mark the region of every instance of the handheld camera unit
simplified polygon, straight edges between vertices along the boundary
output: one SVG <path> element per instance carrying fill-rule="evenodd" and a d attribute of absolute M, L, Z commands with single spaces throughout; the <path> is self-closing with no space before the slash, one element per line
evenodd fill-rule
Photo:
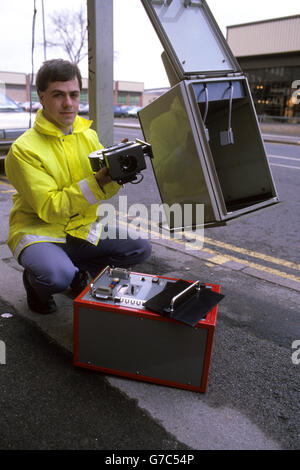
<path fill-rule="evenodd" d="M 104 167 L 108 168 L 111 179 L 118 182 L 120 185 L 137 180 L 137 176 L 141 171 L 146 169 L 145 155 L 153 159 L 151 145 L 138 139 L 135 142 L 131 141 L 106 148 L 93 152 L 89 156 L 90 163 L 93 171 L 97 172 Z M 135 182 L 138 183 L 143 179 L 143 177 L 139 180 Z"/>

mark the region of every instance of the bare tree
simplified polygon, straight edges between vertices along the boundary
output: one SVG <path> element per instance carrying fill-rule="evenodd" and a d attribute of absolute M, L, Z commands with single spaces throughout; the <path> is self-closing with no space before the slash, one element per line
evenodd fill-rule
<path fill-rule="evenodd" d="M 78 64 L 88 54 L 87 45 L 87 20 L 84 8 L 82 6 L 79 11 L 63 10 L 55 14 L 49 15 L 49 18 L 52 26 L 52 30 L 50 34 L 53 40 L 47 40 L 46 43 L 48 47 L 58 47 L 63 49 L 68 55 L 71 62 Z"/>

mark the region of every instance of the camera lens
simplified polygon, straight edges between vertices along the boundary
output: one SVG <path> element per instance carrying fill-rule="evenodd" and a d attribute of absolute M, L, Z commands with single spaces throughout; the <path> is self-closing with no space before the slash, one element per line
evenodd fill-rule
<path fill-rule="evenodd" d="M 91 154 L 88 156 L 92 170 L 95 172 L 99 171 L 101 167 L 100 162 L 99 155 L 95 153 Z"/>
<path fill-rule="evenodd" d="M 120 157 L 120 164 L 122 171 L 127 172 L 133 172 L 136 170 L 137 166 L 137 161 L 135 157 L 134 156 L 126 155 L 125 155 Z"/>

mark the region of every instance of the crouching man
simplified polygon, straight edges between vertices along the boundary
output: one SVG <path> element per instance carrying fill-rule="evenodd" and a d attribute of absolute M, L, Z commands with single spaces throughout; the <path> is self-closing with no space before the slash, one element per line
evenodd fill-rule
<path fill-rule="evenodd" d="M 6 158 L 5 164 L 6 176 L 17 191 L 13 196 L 13 207 L 10 214 L 8 245 L 15 257 L 24 268 L 23 279 L 28 305 L 31 310 L 43 314 L 51 313 L 57 310 L 53 294 L 64 291 L 70 286 L 74 296 L 80 293 L 87 284 L 87 272 L 94 278 L 107 264 L 126 268 L 144 261 L 151 254 L 151 246 L 147 240 L 118 237 L 112 240 L 101 235 L 102 227 L 96 215 L 99 203 L 114 196 L 119 190 L 120 186 L 109 177 L 107 168 L 103 168 L 94 175 L 87 156 L 92 152 L 103 148 L 95 131 L 90 128 L 92 122 L 77 115 L 79 106 L 82 83 L 80 71 L 76 65 L 61 59 L 56 59 L 45 62 L 37 73 L 36 84 L 38 94 L 42 107 L 38 112 L 33 126 L 14 142 Z"/>

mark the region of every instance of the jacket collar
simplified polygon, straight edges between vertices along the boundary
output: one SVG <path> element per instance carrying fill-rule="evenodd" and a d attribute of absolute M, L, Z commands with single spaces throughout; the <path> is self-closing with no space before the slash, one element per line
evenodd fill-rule
<path fill-rule="evenodd" d="M 43 109 L 39 109 L 37 113 L 33 128 L 39 132 L 43 134 L 61 137 L 63 135 L 64 135 L 62 131 L 52 123 L 46 119 L 43 113 Z M 79 133 L 89 129 L 93 121 L 85 119 L 77 115 L 73 123 L 72 128 L 72 133 Z"/>

